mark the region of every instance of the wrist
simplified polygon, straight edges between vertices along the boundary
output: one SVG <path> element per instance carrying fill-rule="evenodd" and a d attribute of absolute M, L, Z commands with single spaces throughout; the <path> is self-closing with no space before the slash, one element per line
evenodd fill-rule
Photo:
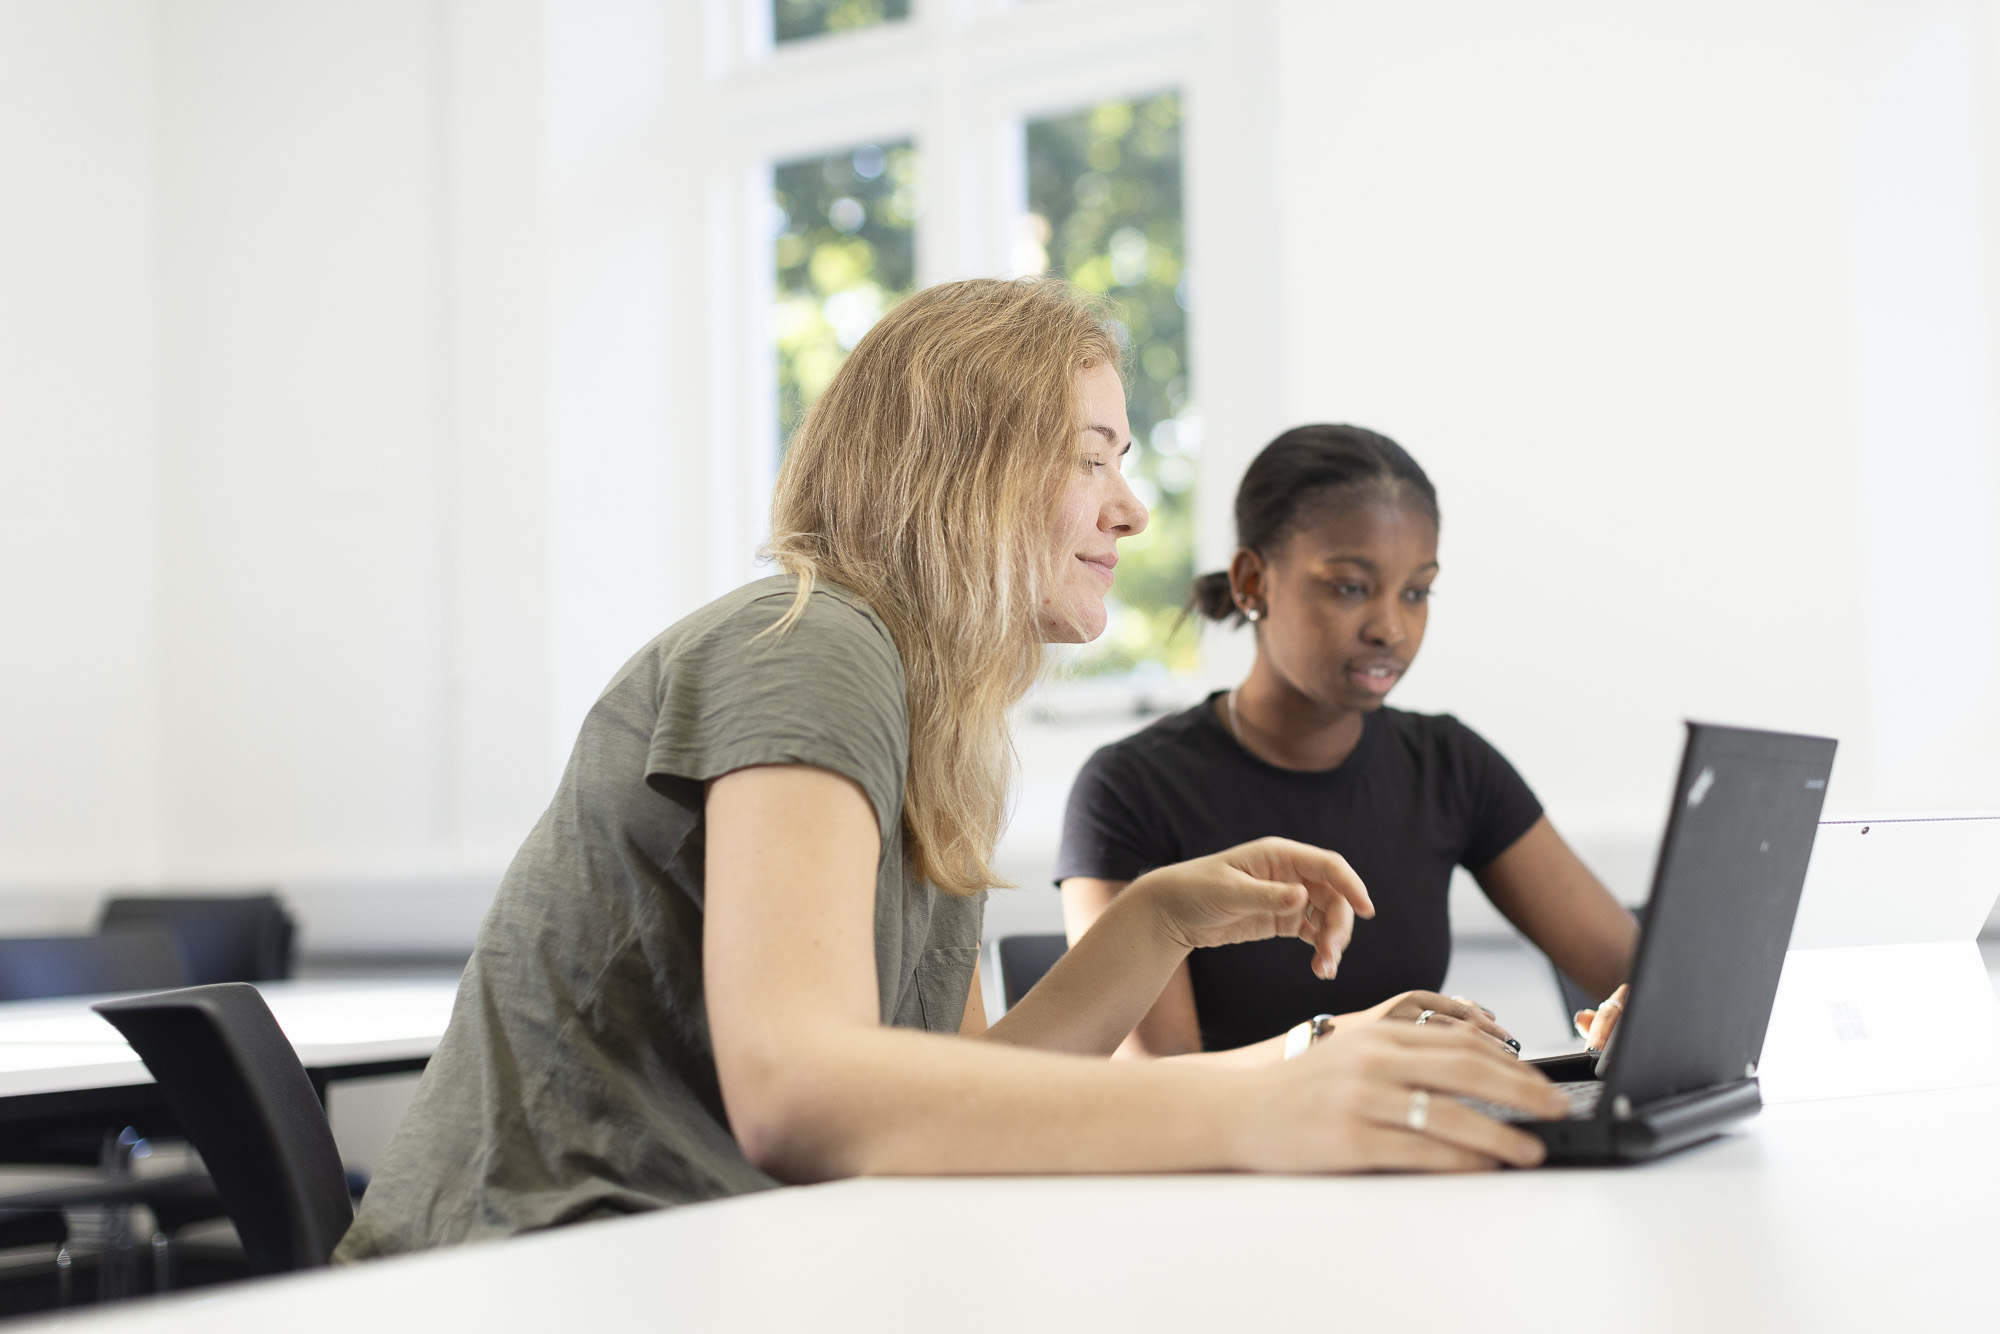
<path fill-rule="evenodd" d="M 1135 878 L 1117 897 L 1112 906 L 1125 905 L 1132 918 L 1132 930 L 1139 932 L 1156 947 L 1171 954 L 1176 966 L 1191 949 L 1169 900 L 1168 887 L 1155 870 Z"/>

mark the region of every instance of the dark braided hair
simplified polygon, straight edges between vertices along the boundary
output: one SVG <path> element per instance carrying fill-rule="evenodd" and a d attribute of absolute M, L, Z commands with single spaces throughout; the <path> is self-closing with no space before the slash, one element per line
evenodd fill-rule
<path fill-rule="evenodd" d="M 1390 438 L 1358 426 L 1317 424 L 1291 428 L 1278 436 L 1252 461 L 1241 482 L 1234 505 L 1238 545 L 1267 556 L 1309 520 L 1380 500 L 1413 507 L 1437 522 L 1439 513 L 1434 486 L 1414 459 Z M 1190 611 L 1210 620 L 1246 620 L 1235 602 L 1227 571 L 1199 575 L 1192 583 Z"/>

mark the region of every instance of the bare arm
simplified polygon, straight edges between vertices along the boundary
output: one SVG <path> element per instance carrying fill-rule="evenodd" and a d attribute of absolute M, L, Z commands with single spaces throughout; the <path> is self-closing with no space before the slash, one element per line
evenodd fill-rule
<path fill-rule="evenodd" d="M 1189 967 L 1185 959 L 1169 978 L 1156 1001 L 1113 1054 L 1126 1059 L 1154 1058 L 1202 1051 L 1202 1044 Z M 1074 877 L 1060 883 L 1067 937 L 1074 947 L 1130 882 Z"/>
<path fill-rule="evenodd" d="M 1475 876 L 1494 905 L 1569 976 L 1595 996 L 1607 996 L 1628 977 L 1638 938 L 1638 925 L 1562 839 L 1545 816 Z"/>
<path fill-rule="evenodd" d="M 1434 1100 L 1422 1134 L 1401 1124 L 1409 1091 L 1414 1086 L 1491 1098 L 1550 1116 L 1563 1104 L 1546 1082 L 1479 1049 L 1471 1034 L 1380 1026 L 1336 1036 L 1298 1061 L 1254 1071 L 1217 1071 L 1171 1062 L 1116 1062 L 882 1027 L 871 934 L 878 837 L 874 812 L 857 786 L 823 770 L 786 766 L 740 770 L 708 785 L 704 949 L 708 1018 L 729 1125 L 748 1158 L 784 1180 L 803 1181 L 866 1173 L 1098 1172 L 1224 1169 L 1329 1170 L 1390 1166 L 1457 1168 L 1540 1160 L 1539 1143 L 1445 1099 Z M 1092 953 L 1114 974 L 1137 971 L 1141 985 L 1095 989 L 1113 998 L 1159 985 L 1180 959 L 1139 942 L 1121 951 L 1122 932 L 1104 930 L 1098 951 L 1081 951 L 1067 985 L 1050 989 L 1037 1009 L 1053 1011 L 1058 999 L 1091 993 Z M 1077 1032 L 1117 1026 L 1086 1015 Z"/>
<path fill-rule="evenodd" d="M 1226 1051 L 1203 1051 L 1189 965 L 1183 960 L 1147 1014 L 1113 1053 L 1120 1059 L 1193 1058 L 1214 1066 L 1252 1066 L 1282 1059 L 1284 1035 Z M 1421 991 L 1402 992 L 1367 1010 L 1339 1018 L 1350 1021 L 1376 1022 L 1389 1018 L 1413 1019 L 1426 1009 L 1462 1020 L 1503 1042 L 1510 1035 L 1475 1003 Z M 1111 903 L 1131 882 L 1072 877 L 1061 884 L 1067 934 L 1073 945 L 1097 923 Z"/>

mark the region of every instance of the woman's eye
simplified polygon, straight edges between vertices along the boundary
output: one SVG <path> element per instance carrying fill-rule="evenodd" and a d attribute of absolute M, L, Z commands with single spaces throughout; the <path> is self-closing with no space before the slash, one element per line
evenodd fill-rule
<path fill-rule="evenodd" d="M 1431 594 L 1431 590 L 1427 588 L 1407 589 L 1405 595 L 1406 600 L 1414 604 L 1420 604 L 1426 602 Z"/>
<path fill-rule="evenodd" d="M 1107 466 L 1104 460 L 1098 458 L 1086 457 L 1082 462 L 1083 468 L 1087 473 Z"/>
<path fill-rule="evenodd" d="M 1340 583 L 1332 586 L 1336 595 L 1346 597 L 1364 597 L 1367 591 L 1365 586 L 1353 583 Z"/>

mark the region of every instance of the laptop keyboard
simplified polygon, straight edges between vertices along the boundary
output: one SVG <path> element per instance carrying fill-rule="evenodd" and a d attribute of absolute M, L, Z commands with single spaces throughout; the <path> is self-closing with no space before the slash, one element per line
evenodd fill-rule
<path fill-rule="evenodd" d="M 1569 1109 L 1562 1119 L 1569 1120 L 1589 1119 L 1596 1111 L 1604 1086 L 1601 1080 L 1559 1082 L 1555 1086 L 1569 1101 Z M 1505 1122 L 1523 1122 L 1540 1119 L 1515 1108 L 1479 1099 L 1462 1097 L 1457 1100 L 1494 1120 Z"/>

